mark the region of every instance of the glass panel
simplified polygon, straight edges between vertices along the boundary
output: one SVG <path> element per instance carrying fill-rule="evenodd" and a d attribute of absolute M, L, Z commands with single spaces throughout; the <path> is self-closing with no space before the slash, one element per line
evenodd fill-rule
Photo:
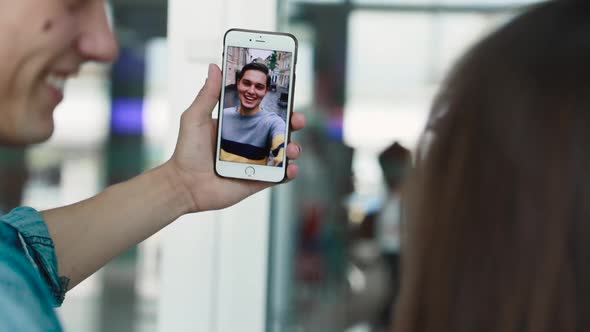
<path fill-rule="evenodd" d="M 408 90 L 425 85 L 428 80 L 431 61 L 432 39 L 433 26 L 431 14 L 403 14 L 378 12 L 356 11 L 351 14 L 349 20 L 347 82 L 347 97 L 354 99 L 362 98 L 371 99 L 388 99 L 388 93 L 393 89 L 397 90 L 401 89 Z"/>
<path fill-rule="evenodd" d="M 442 5 L 465 6 L 475 6 L 473 7 L 482 6 L 480 7 L 489 6 L 510 6 L 532 4 L 532 3 L 541 2 L 541 0 L 352 0 L 352 4 L 367 5 L 380 5 L 384 6 L 391 5 L 406 5 L 410 6 L 423 5 Z"/>
<path fill-rule="evenodd" d="M 386 1 L 352 0 L 352 6 L 322 6 L 307 2 L 291 8 L 291 24 L 285 29 L 293 32 L 306 31 L 298 36 L 302 45 L 313 45 L 313 76 L 297 85 L 316 83 L 310 106 L 297 109 L 308 114 L 308 126 L 304 132 L 295 136 L 303 144 L 305 152 L 299 161 L 301 176 L 288 187 L 279 190 L 274 204 L 269 304 L 269 331 L 387 331 L 392 317 L 392 304 L 398 290 L 401 211 L 399 186 L 428 116 L 430 104 L 442 80 L 459 56 L 479 39 L 508 20 L 516 13 L 511 6 L 520 5 L 525 1 Z M 455 6 L 447 11 L 433 8 L 432 4 L 443 5 L 470 6 L 467 11 Z M 383 10 L 355 9 L 355 5 L 380 4 Z M 478 5 L 498 5 L 501 11 L 477 10 Z M 393 5 L 412 6 L 411 10 Z"/>
<path fill-rule="evenodd" d="M 435 30 L 434 17 L 427 13 L 419 14 L 387 13 L 359 11 L 351 14 L 349 24 L 349 36 L 347 86 L 347 93 L 344 122 L 344 135 L 346 143 L 352 147 L 366 149 L 376 152 L 395 139 L 410 145 L 414 143 L 425 121 L 428 109 L 428 105 L 433 89 L 431 76 L 435 58 L 433 42 L 439 33 Z M 361 176 L 366 173 L 355 173 Z"/>

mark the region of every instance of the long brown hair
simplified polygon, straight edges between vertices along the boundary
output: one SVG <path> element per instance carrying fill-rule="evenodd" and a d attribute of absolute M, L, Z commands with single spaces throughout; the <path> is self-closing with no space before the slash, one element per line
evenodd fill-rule
<path fill-rule="evenodd" d="M 434 137 L 414 170 L 407 187 L 409 197 L 408 250 L 403 257 L 402 289 L 395 316 L 394 332 L 499 332 L 590 331 L 590 1 L 572 1 L 560 0 L 534 6 L 479 43 L 463 57 L 450 74 L 433 106 L 429 131 Z"/>

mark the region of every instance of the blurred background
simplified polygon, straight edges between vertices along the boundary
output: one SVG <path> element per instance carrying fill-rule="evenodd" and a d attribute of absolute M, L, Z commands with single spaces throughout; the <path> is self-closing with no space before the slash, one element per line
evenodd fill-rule
<path fill-rule="evenodd" d="M 309 126 L 293 137 L 304 145 L 299 180 L 256 196 L 229 210 L 188 216 L 119 257 L 70 292 L 59 312 L 66 331 L 212 331 L 388 331 L 399 286 L 399 258 L 403 248 L 404 208 L 399 190 L 410 164 L 434 94 L 453 62 L 475 41 L 507 21 L 534 1 L 502 0 L 256 0 L 249 1 L 227 0 L 209 3 L 186 0 L 117 0 L 108 5 L 122 49 L 120 59 L 112 65 L 87 64 L 78 76 L 67 83 L 66 100 L 55 113 L 56 133 L 49 142 L 29 149 L 0 149 L 0 178 L 1 184 L 0 209 L 5 212 L 20 204 L 42 209 L 73 203 L 96 194 L 110 184 L 123 181 L 168 159 L 176 138 L 180 114 L 200 89 L 209 62 L 221 63 L 223 33 L 231 27 L 286 31 L 300 39 L 295 109 L 306 114 Z"/>

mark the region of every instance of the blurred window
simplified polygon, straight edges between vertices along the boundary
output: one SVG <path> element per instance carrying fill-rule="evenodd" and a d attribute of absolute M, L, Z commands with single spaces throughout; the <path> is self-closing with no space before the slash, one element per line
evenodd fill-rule
<path fill-rule="evenodd" d="M 442 81 L 459 57 L 480 39 L 512 18 L 522 7 L 540 1 L 522 0 L 359 0 L 331 1 L 291 0 L 289 8 L 292 24 L 284 30 L 296 32 L 301 44 L 310 47 L 304 62 L 300 57 L 298 73 L 310 74 L 300 78 L 297 89 L 305 89 L 306 102 L 301 105 L 307 113 L 310 125 L 301 136 L 307 149 L 300 161 L 301 173 L 288 200 L 291 204 L 290 210 L 278 203 L 274 204 L 275 213 L 271 267 L 269 331 L 298 330 L 379 331 L 392 311 L 378 302 L 381 298 L 375 294 L 385 294 L 393 289 L 391 280 L 379 280 L 377 270 L 384 265 L 374 258 L 386 253 L 378 244 L 376 211 L 383 209 L 387 193 L 378 155 L 395 141 L 410 150 L 414 150 L 428 118 L 431 103 Z M 342 120 L 344 143 L 330 135 L 331 125 Z M 345 150 L 351 148 L 354 152 L 351 166 Z M 341 185 L 352 177 L 354 189 Z M 343 108 L 337 99 L 342 92 L 345 98 Z M 347 210 L 349 216 L 343 217 L 339 208 Z M 346 64 L 344 76 L 340 70 L 342 63 Z M 346 84 L 340 84 L 343 75 Z"/>
<path fill-rule="evenodd" d="M 352 4 L 375 5 L 408 5 L 412 6 L 421 5 L 429 5 L 427 6 L 440 5 L 465 6 L 481 7 L 492 6 L 509 6 L 524 5 L 539 2 L 539 0 L 351 0 Z"/>
<path fill-rule="evenodd" d="M 504 21 L 508 14 L 478 13 L 413 11 L 409 12 L 362 10 L 352 11 L 349 21 L 349 40 L 347 78 L 347 92 L 344 122 L 344 132 L 345 142 L 356 149 L 353 172 L 356 176 L 357 191 L 378 194 L 381 189 L 379 185 L 381 178 L 380 172 L 374 172 L 377 166 L 376 155 L 392 142 L 397 141 L 410 148 L 415 146 L 428 116 L 430 105 L 440 82 L 460 55 L 477 40 Z"/>

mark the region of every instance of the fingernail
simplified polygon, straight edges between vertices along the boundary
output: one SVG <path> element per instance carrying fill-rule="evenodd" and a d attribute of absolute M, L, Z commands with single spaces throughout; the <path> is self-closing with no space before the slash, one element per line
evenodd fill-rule
<path fill-rule="evenodd" d="M 297 146 L 300 154 L 302 151 L 302 147 L 299 145 L 297 145 Z"/>

